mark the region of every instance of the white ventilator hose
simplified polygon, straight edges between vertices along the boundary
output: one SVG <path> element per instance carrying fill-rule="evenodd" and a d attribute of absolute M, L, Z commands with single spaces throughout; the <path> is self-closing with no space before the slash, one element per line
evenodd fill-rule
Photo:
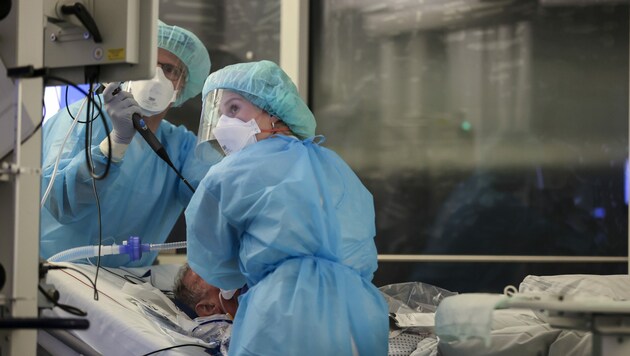
<path fill-rule="evenodd" d="M 43 196 L 40 203 L 40 208 L 43 207 L 49 194 L 52 189 L 56 176 L 58 168 L 63 151 L 65 145 L 69 137 L 79 120 L 80 115 L 85 104 L 88 99 L 89 98 L 85 98 L 82 103 L 77 113 L 73 122 L 65 136 L 63 141 L 60 147 L 54 166 L 51 179 Z"/>
<path fill-rule="evenodd" d="M 50 262 L 68 262 L 80 259 L 88 258 L 100 255 L 99 254 L 99 245 L 93 245 L 91 246 L 84 246 L 72 248 L 58 253 L 54 255 L 47 260 Z M 101 245 L 101 256 L 112 255 L 120 253 L 120 245 Z"/>
<path fill-rule="evenodd" d="M 49 262 L 68 262 L 86 258 L 95 257 L 99 255 L 99 245 L 90 245 L 86 246 L 76 247 L 58 253 L 48 259 Z M 159 244 L 141 244 L 142 251 L 159 251 L 186 248 L 188 242 L 184 241 L 179 241 L 177 242 Z M 120 245 L 101 245 L 101 256 L 122 254 L 129 253 L 127 250 L 127 241 L 125 241 Z"/>

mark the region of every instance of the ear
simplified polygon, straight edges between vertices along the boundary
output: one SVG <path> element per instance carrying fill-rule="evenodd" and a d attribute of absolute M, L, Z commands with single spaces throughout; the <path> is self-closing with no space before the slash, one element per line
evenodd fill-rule
<path fill-rule="evenodd" d="M 277 124 L 282 123 L 282 121 L 278 118 L 270 114 L 269 113 L 270 121 L 272 129 L 275 129 Z"/>
<path fill-rule="evenodd" d="M 201 317 L 204 316 L 209 316 L 211 312 L 212 308 L 211 307 L 208 303 L 202 301 L 202 302 L 197 303 L 194 308 L 197 315 Z"/>

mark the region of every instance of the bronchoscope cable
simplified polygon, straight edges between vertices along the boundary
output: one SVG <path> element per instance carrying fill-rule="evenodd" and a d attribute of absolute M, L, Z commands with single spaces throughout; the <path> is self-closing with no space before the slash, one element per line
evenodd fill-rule
<path fill-rule="evenodd" d="M 140 134 L 151 148 L 176 174 L 185 184 L 194 194 L 195 189 L 174 165 L 170 159 L 166 150 L 161 143 L 150 129 L 143 119 L 137 112 L 132 115 L 132 122 L 134 127 Z M 117 95 L 122 89 L 120 85 L 112 91 L 112 95 Z"/>
<path fill-rule="evenodd" d="M 139 114 L 135 113 L 132 116 L 132 120 L 134 127 L 141 135 L 157 155 L 172 168 L 177 175 L 186 185 L 194 194 L 195 190 L 189 182 L 183 176 L 179 170 L 175 167 L 162 144 L 161 144 L 157 138 L 148 127 Z"/>

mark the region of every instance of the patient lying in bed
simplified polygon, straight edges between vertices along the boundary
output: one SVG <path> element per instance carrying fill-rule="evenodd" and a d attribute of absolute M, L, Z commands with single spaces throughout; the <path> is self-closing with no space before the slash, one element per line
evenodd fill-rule
<path fill-rule="evenodd" d="M 190 316 L 202 317 L 223 314 L 228 315 L 231 320 L 236 313 L 238 305 L 237 297 L 241 294 L 239 289 L 230 299 L 226 300 L 221 296 L 220 289 L 207 283 L 189 267 L 186 262 L 180 269 L 175 279 L 173 291 L 177 300 L 184 304 L 184 307 Z M 194 311 L 194 315 L 189 314 Z"/>
<path fill-rule="evenodd" d="M 393 322 L 389 340 L 389 356 L 406 356 L 419 349 L 426 350 L 436 350 L 437 340 L 432 331 L 432 316 L 439 302 L 444 298 L 450 295 L 456 294 L 427 284 L 417 283 L 404 283 L 381 287 L 380 289 L 388 303 Z M 177 305 L 200 325 L 193 330 L 193 335 L 209 342 L 221 339 L 221 352 L 226 353 L 229 342 L 230 327 L 216 322 L 220 319 L 224 321 L 231 319 L 235 314 L 238 307 L 237 296 L 244 292 L 245 288 L 238 290 L 233 298 L 227 300 L 221 297 L 220 289 L 207 283 L 185 263 L 180 269 L 175 279 L 173 291 Z M 393 325 L 406 317 L 407 318 L 403 327 Z M 409 324 L 408 316 L 413 314 L 416 319 Z M 428 316 L 420 320 L 419 314 Z"/>
<path fill-rule="evenodd" d="M 522 355 L 577 356 L 586 356 L 591 354 L 592 346 L 592 336 L 590 332 L 575 330 L 564 330 L 551 327 L 544 318 L 530 310 L 495 310 L 491 318 L 490 343 L 486 344 L 480 338 L 461 341 L 438 340 L 431 320 L 438 306 L 444 298 L 457 294 L 440 288 L 419 282 L 412 282 L 384 286 L 379 288 L 388 302 L 391 321 L 388 355 L 393 356 L 505 355 L 514 356 Z M 536 276 L 528 276 L 520 285 L 520 292 L 535 292 L 545 294 L 579 295 L 586 296 L 594 295 L 615 299 L 630 299 L 630 276 L 605 276 L 565 275 L 544 277 Z M 228 317 L 234 314 L 238 306 L 235 299 L 221 302 L 218 288 L 207 284 L 186 266 L 183 266 L 176 281 L 174 291 L 177 298 L 186 302 L 200 316 L 195 320 L 201 323 L 207 318 Z M 200 329 L 195 335 L 213 334 Z M 229 344 L 228 338 L 224 343 L 226 351 Z"/>
<path fill-rule="evenodd" d="M 191 336 L 199 338 L 207 342 L 220 342 L 220 353 L 226 356 L 229 345 L 232 327 L 232 321 L 238 307 L 238 303 L 237 298 L 240 294 L 240 290 L 236 291 L 231 298 L 227 300 L 222 297 L 220 289 L 207 283 L 189 267 L 186 262 L 180 269 L 175 279 L 173 290 L 175 298 L 176 304 L 193 319 L 198 325 L 193 328 L 190 332 Z"/>
<path fill-rule="evenodd" d="M 236 313 L 238 306 L 237 298 L 246 287 L 237 291 L 233 298 L 227 300 L 221 297 L 220 289 L 207 283 L 185 263 L 179 271 L 175 279 L 173 290 L 177 305 L 200 325 L 193 330 L 192 336 L 198 337 L 209 342 L 221 339 L 221 351 L 226 354 L 229 343 L 229 334 L 231 330 L 231 325 L 217 323 L 218 319 L 225 321 L 232 318 Z M 396 315 L 400 316 L 412 313 L 416 315 L 425 313 L 431 316 L 424 321 L 411 327 L 393 327 L 390 333 L 389 342 L 389 356 L 405 356 L 418 349 L 419 345 L 424 349 L 436 349 L 437 340 L 431 331 L 432 325 L 432 315 L 437 305 L 444 297 L 455 294 L 439 288 L 420 283 L 406 283 L 397 285 L 388 285 L 380 289 L 387 301 L 394 323 Z"/>
<path fill-rule="evenodd" d="M 93 286 L 84 282 L 84 277 L 73 270 L 51 270 L 46 279 L 60 291 L 59 303 L 72 305 L 88 312 L 91 323 L 91 329 L 72 331 L 76 336 L 100 353 L 140 355 L 160 349 L 187 344 L 196 344 L 201 347 L 181 348 L 180 354 L 222 354 L 227 354 L 231 331 L 231 317 L 236 311 L 236 299 L 221 306 L 217 288 L 202 288 L 215 302 L 203 302 L 204 298 L 190 299 L 185 303 L 176 304 L 168 297 L 173 289 L 183 302 L 183 286 L 173 288 L 173 281 L 179 270 L 182 276 L 191 276 L 177 265 L 160 265 L 147 268 L 129 269 L 105 269 L 98 281 L 98 288 L 101 293 L 99 300 L 94 300 Z M 384 286 L 380 289 L 389 305 L 389 312 L 392 319 L 389 341 L 389 356 L 476 355 L 589 355 L 591 348 L 590 333 L 555 329 L 533 312 L 520 310 L 496 310 L 493 314 L 489 348 L 480 340 L 468 340 L 460 342 L 439 341 L 429 320 L 443 299 L 455 293 L 419 282 L 411 282 Z M 630 300 L 630 276 L 565 276 L 541 277 L 529 276 L 520 284 L 519 292 L 535 292 L 547 294 L 578 295 L 596 295 L 617 300 Z M 93 278 L 95 266 L 67 264 Z M 200 315 L 187 316 L 183 311 L 186 303 Z M 49 311 L 52 316 L 67 316 L 62 309 L 56 308 Z M 187 287 L 190 281 L 196 289 L 195 278 L 180 278 L 182 284 Z M 132 280 L 126 277 L 133 274 Z"/>

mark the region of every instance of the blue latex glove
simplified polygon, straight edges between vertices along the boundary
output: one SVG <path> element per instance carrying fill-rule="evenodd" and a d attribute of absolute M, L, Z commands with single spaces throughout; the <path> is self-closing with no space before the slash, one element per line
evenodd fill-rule
<path fill-rule="evenodd" d="M 133 126 L 132 117 L 134 113 L 142 114 L 141 108 L 135 100 L 132 94 L 124 91 L 120 91 L 114 95 L 114 90 L 119 87 L 119 82 L 113 82 L 108 84 L 103 93 L 103 97 L 105 104 L 105 108 L 112 121 L 113 129 L 110 135 L 111 139 L 117 143 L 124 144 L 129 144 L 133 138 L 136 132 Z"/>

